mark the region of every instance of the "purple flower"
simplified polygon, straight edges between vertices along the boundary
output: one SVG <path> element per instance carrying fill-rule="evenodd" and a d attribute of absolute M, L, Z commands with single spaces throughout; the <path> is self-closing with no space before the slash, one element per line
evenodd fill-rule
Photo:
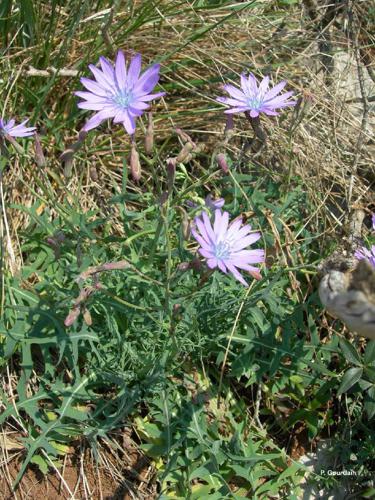
<path fill-rule="evenodd" d="M 34 127 L 26 127 L 25 125 L 28 121 L 27 119 L 18 125 L 15 125 L 15 121 L 16 120 L 12 119 L 7 123 L 0 118 L 0 135 L 8 135 L 12 137 L 27 137 L 33 135 L 37 129 Z"/>
<path fill-rule="evenodd" d="M 372 245 L 371 250 L 367 249 L 366 247 L 362 247 L 355 252 L 354 256 L 359 260 L 366 259 L 374 268 L 375 266 L 375 245 Z"/>
<path fill-rule="evenodd" d="M 242 218 L 236 218 L 228 227 L 229 217 L 229 213 L 218 209 L 215 211 L 214 223 L 213 226 L 206 212 L 201 213 L 202 218 L 196 217 L 195 220 L 196 228 L 192 229 L 192 233 L 194 237 L 200 245 L 199 251 L 202 256 L 206 258 L 207 264 L 210 268 L 214 268 L 218 267 L 224 273 L 230 272 L 239 281 L 245 286 L 248 286 L 238 269 L 248 271 L 255 277 L 259 277 L 259 269 L 249 264 L 264 262 L 264 249 L 248 250 L 244 249 L 261 238 L 260 232 L 251 233 L 251 226 L 247 225 L 242 225 Z"/>
<path fill-rule="evenodd" d="M 354 256 L 359 260 L 366 259 L 374 268 L 375 266 L 375 245 L 372 245 L 370 250 L 363 246 L 354 253 Z M 375 214 L 373 214 L 372 217 L 372 223 L 373 229 L 375 232 Z"/>
<path fill-rule="evenodd" d="M 210 194 L 208 194 L 205 199 L 205 205 L 211 210 L 213 210 L 222 208 L 225 203 L 225 200 L 222 198 L 220 198 L 216 200 L 213 199 Z"/>
<path fill-rule="evenodd" d="M 99 58 L 101 70 L 91 64 L 89 67 L 94 76 L 96 81 L 81 77 L 81 82 L 88 91 L 74 93 L 85 101 L 78 103 L 79 108 L 98 111 L 88 121 L 82 129 L 88 131 L 96 127 L 105 119 L 113 118 L 114 123 L 122 122 L 127 132 L 132 136 L 135 131 L 135 119 L 150 107 L 146 102 L 165 95 L 165 92 L 151 94 L 159 79 L 160 64 L 154 64 L 141 75 L 141 55 L 137 54 L 131 58 L 128 68 L 122 51 L 118 51 L 114 67 L 104 56 Z"/>
<path fill-rule="evenodd" d="M 258 116 L 262 112 L 268 115 L 278 115 L 276 109 L 295 105 L 297 101 L 288 100 L 293 94 L 293 92 L 287 92 L 281 95 L 278 95 L 286 84 L 286 81 L 282 81 L 269 90 L 269 76 L 265 76 L 259 85 L 254 75 L 251 72 L 247 78 L 243 73 L 241 76 L 241 90 L 231 84 L 227 84 L 223 86 L 230 96 L 229 98 L 225 97 L 219 97 L 215 100 L 228 105 L 232 107 L 224 112 L 228 114 L 246 112 L 250 112 L 250 116 L 254 118 Z"/>

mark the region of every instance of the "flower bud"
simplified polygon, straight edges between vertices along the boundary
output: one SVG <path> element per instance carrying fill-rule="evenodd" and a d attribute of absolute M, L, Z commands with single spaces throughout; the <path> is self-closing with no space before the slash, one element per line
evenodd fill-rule
<path fill-rule="evenodd" d="M 183 262 L 179 264 L 178 263 L 177 270 L 181 272 L 186 272 L 191 266 L 189 262 Z"/>
<path fill-rule="evenodd" d="M 183 142 L 190 143 L 194 149 L 196 145 L 189 135 L 181 129 L 177 127 L 175 129 L 176 132 L 182 140 Z"/>
<path fill-rule="evenodd" d="M 46 161 L 38 134 L 36 133 L 34 137 L 35 143 L 34 141 L 35 159 L 36 163 L 38 167 L 43 167 L 46 165 Z"/>
<path fill-rule="evenodd" d="M 191 152 L 193 149 L 193 144 L 189 142 L 187 142 L 183 147 L 176 159 L 177 164 L 178 163 L 181 163 L 189 161 L 192 157 Z"/>
<path fill-rule="evenodd" d="M 94 182 L 97 182 L 98 180 L 98 175 L 97 170 L 95 166 L 91 166 L 89 170 L 90 179 Z"/>
<path fill-rule="evenodd" d="M 184 211 L 183 215 L 182 224 L 182 234 L 184 239 L 187 240 L 189 239 L 191 231 L 191 225 L 186 212 Z"/>
<path fill-rule="evenodd" d="M 227 162 L 226 157 L 223 153 L 218 153 L 220 154 L 217 154 L 216 158 L 218 165 L 222 170 L 226 175 L 229 171 L 229 167 Z"/>
<path fill-rule="evenodd" d="M 131 174 L 134 180 L 134 181 L 138 182 L 140 180 L 141 176 L 141 167 L 139 159 L 139 155 L 136 149 L 136 145 L 134 141 L 133 143 L 132 141 L 129 164 L 130 162 L 130 168 Z"/>
<path fill-rule="evenodd" d="M 83 318 L 86 325 L 91 326 L 92 324 L 92 319 L 91 314 L 88 309 L 85 308 L 83 314 Z"/>
<path fill-rule="evenodd" d="M 71 326 L 77 319 L 80 313 L 80 308 L 78 307 L 74 307 L 69 313 L 67 317 L 66 317 L 64 321 L 64 325 L 67 327 Z"/>
<path fill-rule="evenodd" d="M 168 158 L 167 161 L 167 175 L 168 191 L 171 192 L 173 187 L 175 177 L 176 165 L 176 159 L 174 158 Z"/>

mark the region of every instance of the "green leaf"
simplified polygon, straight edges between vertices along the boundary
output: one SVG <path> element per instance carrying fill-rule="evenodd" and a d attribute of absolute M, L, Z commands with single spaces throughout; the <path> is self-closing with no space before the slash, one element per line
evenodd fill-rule
<path fill-rule="evenodd" d="M 47 475 L 48 471 L 48 464 L 46 460 L 40 455 L 35 455 L 31 458 L 30 462 L 36 465 L 37 465 L 41 472 L 45 475 Z"/>
<path fill-rule="evenodd" d="M 375 340 L 373 340 L 369 342 L 366 348 L 364 356 L 364 363 L 367 365 L 375 362 Z"/>
<path fill-rule="evenodd" d="M 355 383 L 359 381 L 362 376 L 363 372 L 363 369 L 358 367 L 353 367 L 346 371 L 342 379 L 340 386 L 338 390 L 338 395 L 340 395 L 349 390 Z"/>
<path fill-rule="evenodd" d="M 364 371 L 366 375 L 372 383 L 375 383 L 375 367 L 371 366 L 365 366 Z"/>
<path fill-rule="evenodd" d="M 369 419 L 373 418 L 375 414 L 375 386 L 374 386 L 367 390 L 365 397 L 364 406 Z"/>
<path fill-rule="evenodd" d="M 340 338 L 340 339 L 339 343 L 342 350 L 344 356 L 347 361 L 354 364 L 358 366 L 362 366 L 362 362 L 357 350 L 355 348 L 352 344 L 345 339 Z"/>

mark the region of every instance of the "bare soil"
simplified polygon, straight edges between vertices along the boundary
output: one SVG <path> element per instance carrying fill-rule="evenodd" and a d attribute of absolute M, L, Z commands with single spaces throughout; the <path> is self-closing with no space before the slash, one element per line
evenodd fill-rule
<path fill-rule="evenodd" d="M 128 500 L 132 499 L 151 500 L 156 497 L 156 485 L 153 468 L 147 458 L 134 448 L 127 451 L 124 457 L 114 456 L 113 451 L 101 450 L 101 458 L 102 464 L 95 463 L 89 452 L 86 452 L 84 458 L 74 455 L 66 457 L 58 473 L 52 469 L 45 476 L 34 464 L 28 467 L 16 491 L 12 491 L 12 486 L 23 461 L 18 458 L 11 459 L 7 464 L 2 463 L 0 475 L 0 500 L 20 499 L 25 500 L 79 500 L 83 499 L 98 500 Z"/>

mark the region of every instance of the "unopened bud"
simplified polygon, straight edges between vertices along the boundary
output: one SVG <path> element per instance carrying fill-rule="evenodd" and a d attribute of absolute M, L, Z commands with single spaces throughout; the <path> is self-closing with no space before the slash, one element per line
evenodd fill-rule
<path fill-rule="evenodd" d="M 174 158 L 169 158 L 167 161 L 167 175 L 168 191 L 171 192 L 173 187 L 175 177 L 176 165 L 176 159 Z"/>
<path fill-rule="evenodd" d="M 89 170 L 90 179 L 94 182 L 98 181 L 98 175 L 97 170 L 95 166 L 91 166 Z"/>
<path fill-rule="evenodd" d="M 194 149 L 196 145 L 194 142 L 188 134 L 181 129 L 177 127 L 175 129 L 176 132 L 182 140 L 184 142 L 190 143 L 193 147 Z"/>
<path fill-rule="evenodd" d="M 217 154 L 216 158 L 218 165 L 222 170 L 226 175 L 229 171 L 229 167 L 227 162 L 226 157 L 223 153 L 218 153 L 220 154 Z"/>
<path fill-rule="evenodd" d="M 134 181 L 138 182 L 140 180 L 141 176 L 141 167 L 139 157 L 139 155 L 136 149 L 136 145 L 134 141 L 131 146 L 130 161 L 130 166 L 131 174 L 134 180 Z"/>
<path fill-rule="evenodd" d="M 184 239 L 187 240 L 189 239 L 191 231 L 191 225 L 186 212 L 184 211 L 183 215 L 182 226 L 182 234 Z"/>
<path fill-rule="evenodd" d="M 249 273 L 254 279 L 258 280 L 258 281 L 262 279 L 262 277 L 259 271 L 249 271 Z"/>
<path fill-rule="evenodd" d="M 78 140 L 74 143 L 69 146 L 60 156 L 60 160 L 64 165 L 64 176 L 68 178 L 71 174 L 73 159 L 74 154 L 82 147 L 87 134 L 86 130 L 81 130 L 78 135 Z"/>
<path fill-rule="evenodd" d="M 74 307 L 69 313 L 67 317 L 66 317 L 64 321 L 64 325 L 68 327 L 72 325 L 77 319 L 80 313 L 80 308 L 78 307 Z"/>
<path fill-rule="evenodd" d="M 174 304 L 173 307 L 173 314 L 178 314 L 180 312 L 181 308 L 181 304 Z"/>
<path fill-rule="evenodd" d="M 162 207 L 166 202 L 168 199 L 169 194 L 168 191 L 163 191 L 160 197 L 159 202 Z"/>
<path fill-rule="evenodd" d="M 145 139 L 145 151 L 147 155 L 152 156 L 153 152 L 154 142 L 154 133 L 153 135 L 154 130 L 153 125 L 152 114 L 150 111 L 148 114 L 148 124 Z"/>
<path fill-rule="evenodd" d="M 85 308 L 83 314 L 83 318 L 86 324 L 86 325 L 91 326 L 92 324 L 92 318 L 90 313 L 88 309 Z"/>
<path fill-rule="evenodd" d="M 187 142 L 183 147 L 176 159 L 177 164 L 178 163 L 182 163 L 186 161 L 189 161 L 192 157 L 191 152 L 193 149 L 193 144 L 189 142 Z"/>
<path fill-rule="evenodd" d="M 38 134 L 35 134 L 34 151 L 35 149 L 35 160 L 37 164 L 38 167 L 43 167 L 46 165 L 46 161 Z"/>
<path fill-rule="evenodd" d="M 177 266 L 177 270 L 181 272 L 186 272 L 191 266 L 189 262 L 182 262 Z"/>

